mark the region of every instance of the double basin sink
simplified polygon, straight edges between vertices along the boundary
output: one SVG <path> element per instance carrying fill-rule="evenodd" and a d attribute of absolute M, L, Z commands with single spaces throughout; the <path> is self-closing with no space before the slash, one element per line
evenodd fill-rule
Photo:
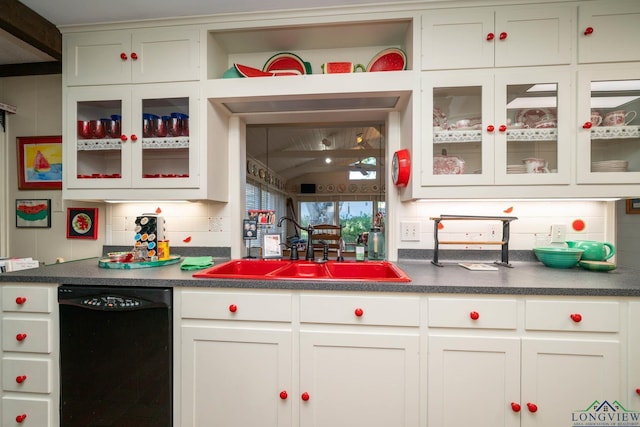
<path fill-rule="evenodd" d="M 412 281 L 402 270 L 390 262 L 386 261 L 366 261 L 362 262 L 352 261 L 326 261 L 322 262 L 306 261 L 294 261 L 277 259 L 235 259 L 195 273 L 193 277 L 199 278 L 222 279 L 267 280 L 295 280 L 350 281 L 408 282 Z"/>

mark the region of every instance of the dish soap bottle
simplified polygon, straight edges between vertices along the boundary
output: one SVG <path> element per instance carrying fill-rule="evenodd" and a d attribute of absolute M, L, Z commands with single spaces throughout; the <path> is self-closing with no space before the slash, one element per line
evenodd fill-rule
<path fill-rule="evenodd" d="M 356 244 L 355 251 L 356 261 L 364 261 L 365 259 L 365 248 L 364 246 L 362 234 L 358 234 Z"/>

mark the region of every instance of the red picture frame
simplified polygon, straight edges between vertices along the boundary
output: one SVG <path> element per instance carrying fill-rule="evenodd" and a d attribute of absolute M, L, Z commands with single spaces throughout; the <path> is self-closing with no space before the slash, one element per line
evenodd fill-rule
<path fill-rule="evenodd" d="M 20 190 L 43 189 L 62 189 L 62 136 L 34 136 L 32 137 L 17 137 L 18 187 Z"/>
<path fill-rule="evenodd" d="M 66 237 L 69 239 L 73 238 L 78 239 L 89 239 L 96 240 L 98 237 L 98 208 L 67 208 L 67 230 Z"/>

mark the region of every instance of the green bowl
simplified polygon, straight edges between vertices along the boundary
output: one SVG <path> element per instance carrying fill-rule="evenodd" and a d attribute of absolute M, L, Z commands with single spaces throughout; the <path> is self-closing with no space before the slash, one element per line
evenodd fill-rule
<path fill-rule="evenodd" d="M 597 261 L 581 260 L 579 263 L 582 268 L 593 271 L 599 271 L 603 272 L 610 271 L 616 269 L 616 265 L 613 263 L 605 261 Z"/>
<path fill-rule="evenodd" d="M 559 247 L 542 247 L 538 248 L 533 248 L 534 252 L 539 261 L 543 263 L 545 266 L 553 268 L 572 268 L 577 265 L 584 251 L 582 249 Z"/>

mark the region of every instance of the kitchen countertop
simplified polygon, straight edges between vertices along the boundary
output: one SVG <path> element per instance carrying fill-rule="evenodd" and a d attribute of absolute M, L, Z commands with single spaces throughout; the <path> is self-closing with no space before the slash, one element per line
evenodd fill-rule
<path fill-rule="evenodd" d="M 138 269 L 110 269 L 98 267 L 98 258 L 82 260 L 44 266 L 36 269 L 0 274 L 0 282 L 54 283 L 76 285 L 130 286 L 151 287 L 187 287 L 312 290 L 380 292 L 448 293 L 465 294 L 616 296 L 640 296 L 640 270 L 621 268 L 608 272 L 591 272 L 578 267 L 571 269 L 556 269 L 548 268 L 537 262 L 512 262 L 513 268 L 499 266 L 497 271 L 470 271 L 452 262 L 441 267 L 434 266 L 427 260 L 402 260 L 395 263 L 411 277 L 412 281 L 408 283 L 397 283 L 364 281 L 262 280 L 224 279 L 199 279 L 191 277 L 194 271 L 180 271 L 180 264 Z M 214 258 L 217 264 L 229 258 Z"/>

